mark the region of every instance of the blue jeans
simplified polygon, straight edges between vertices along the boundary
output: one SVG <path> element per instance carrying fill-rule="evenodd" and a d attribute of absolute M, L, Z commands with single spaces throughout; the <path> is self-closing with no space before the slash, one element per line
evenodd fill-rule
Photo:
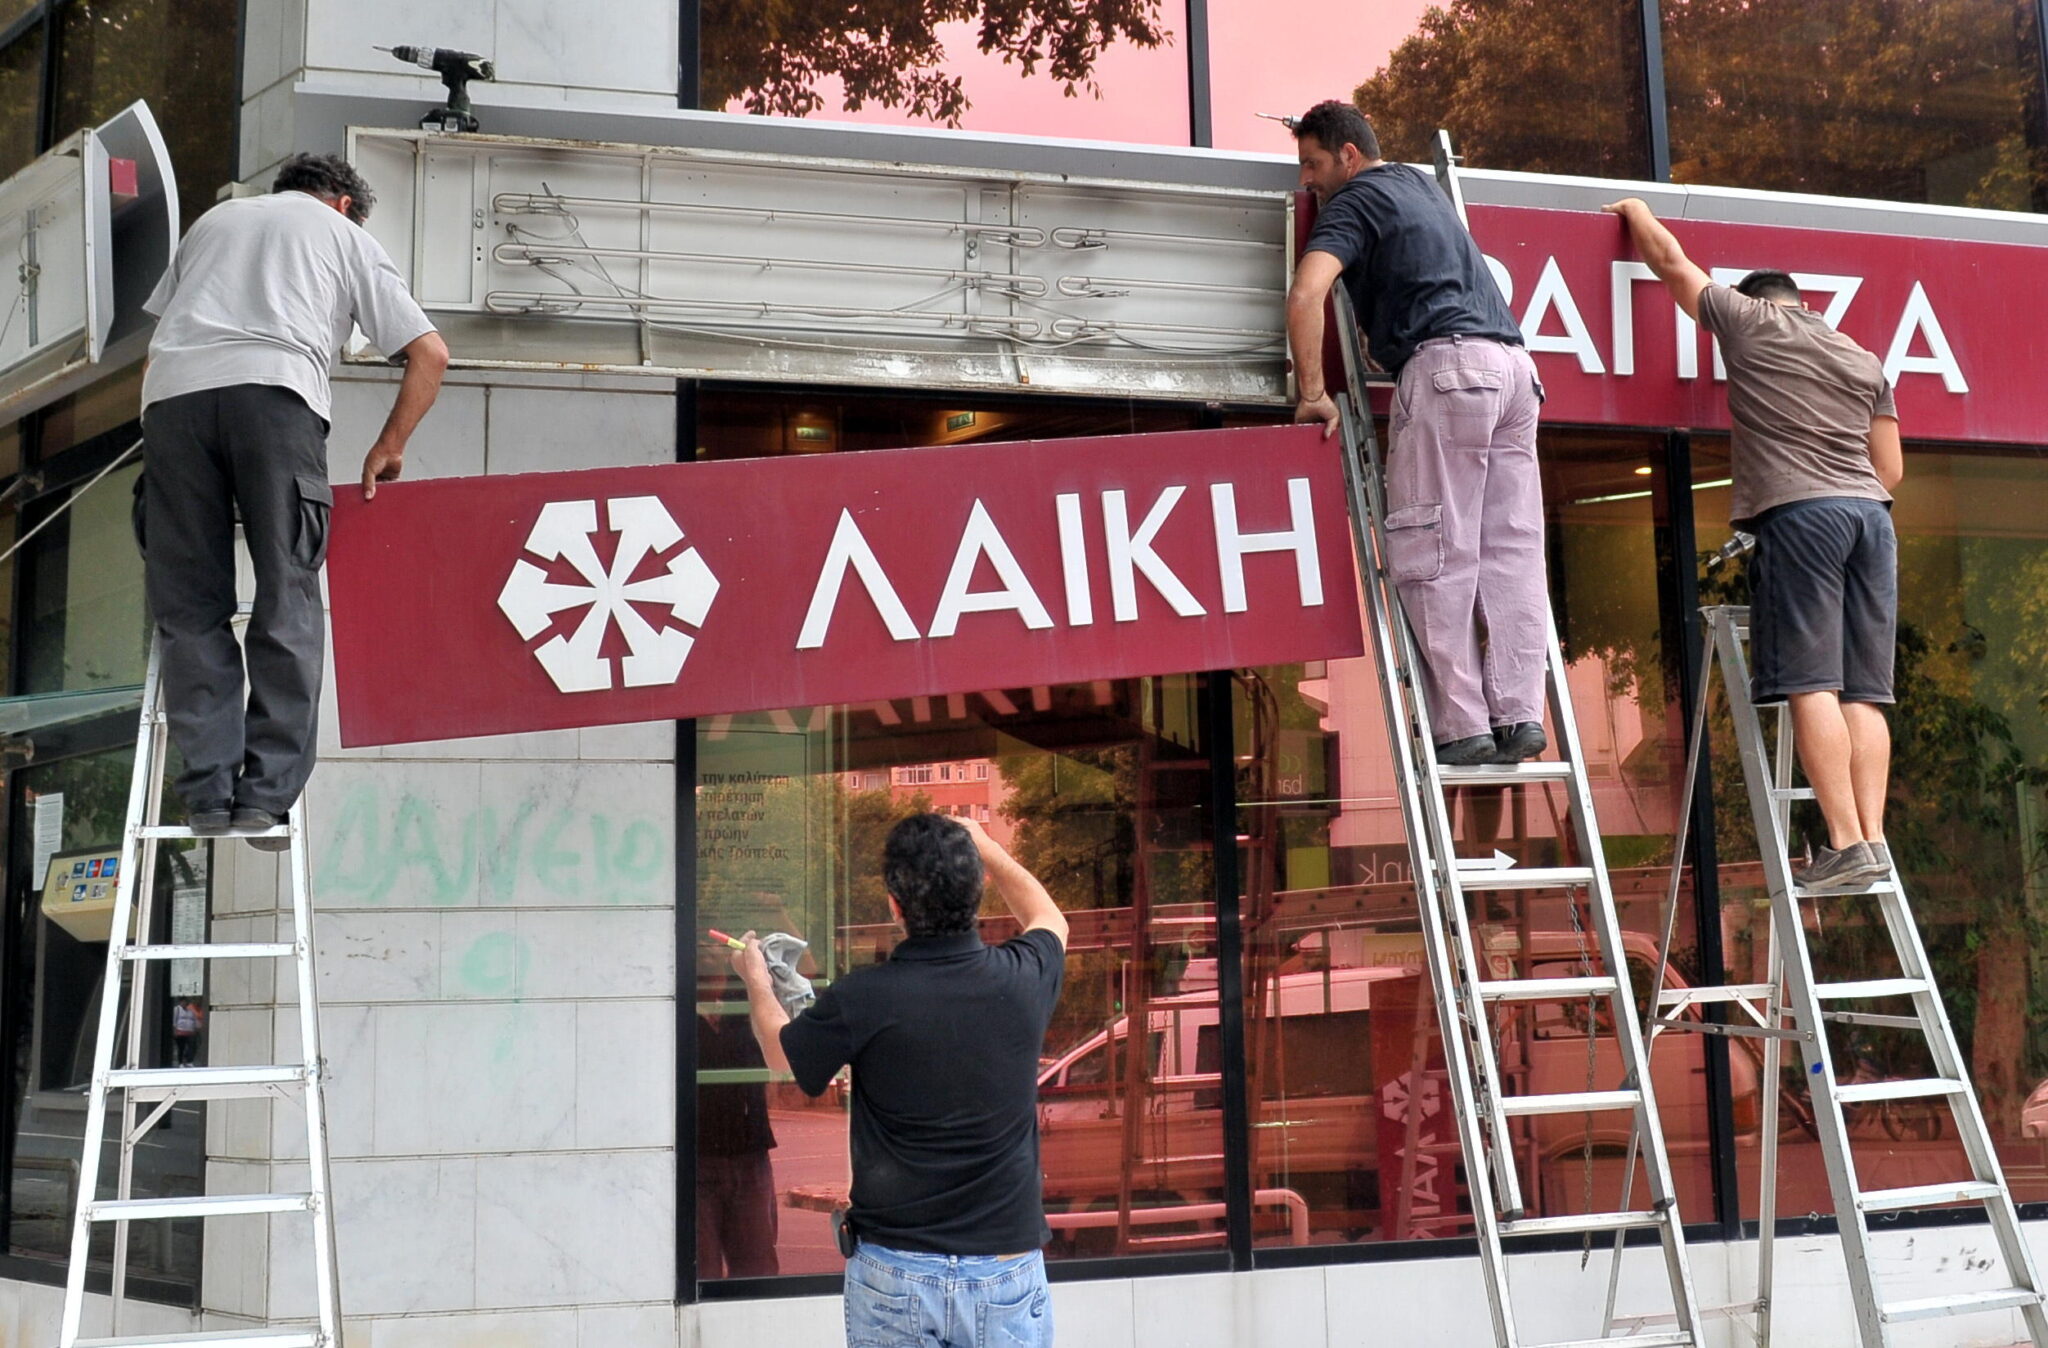
<path fill-rule="evenodd" d="M 847 1265 L 845 1277 L 845 1319 L 848 1348 L 1052 1348 L 1053 1318 L 1042 1253 L 1017 1256 L 953 1256 L 895 1250 L 863 1241 Z"/>

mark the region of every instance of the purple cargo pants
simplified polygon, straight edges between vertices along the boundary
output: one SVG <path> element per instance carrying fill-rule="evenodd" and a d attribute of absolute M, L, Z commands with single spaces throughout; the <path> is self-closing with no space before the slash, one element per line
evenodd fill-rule
<path fill-rule="evenodd" d="M 1393 405 L 1387 478 L 1386 560 L 1426 666 L 1423 684 L 1435 742 L 1439 744 L 1488 733 L 1492 727 L 1542 720 L 1548 608 L 1541 487 L 1535 447 L 1541 389 L 1528 351 L 1485 338 L 1448 337 L 1426 341 L 1401 370 Z"/>

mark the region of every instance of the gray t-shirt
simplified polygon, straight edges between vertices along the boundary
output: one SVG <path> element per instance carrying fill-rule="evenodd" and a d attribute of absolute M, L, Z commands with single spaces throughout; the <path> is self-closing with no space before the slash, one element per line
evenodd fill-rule
<path fill-rule="evenodd" d="M 1726 285 L 1710 285 L 1699 295 L 1699 323 L 1719 340 L 1728 374 L 1728 400 L 1732 424 L 1732 521 L 1739 526 L 1774 506 L 1821 497 L 1853 497 L 1889 502 L 1892 498 L 1878 480 L 1868 453 L 1872 418 L 1897 415 L 1892 389 L 1876 356 L 1830 326 L 1814 311 L 1745 296 Z"/>
<path fill-rule="evenodd" d="M 183 238 L 171 265 L 143 307 L 160 318 L 151 342 L 142 398 L 143 406 L 192 392 L 241 384 L 278 385 L 294 390 L 323 420 L 330 415 L 330 365 L 354 326 L 359 326 L 380 352 L 395 353 L 433 328 L 385 251 L 370 233 L 315 197 L 295 190 L 225 202 L 207 211 Z"/>

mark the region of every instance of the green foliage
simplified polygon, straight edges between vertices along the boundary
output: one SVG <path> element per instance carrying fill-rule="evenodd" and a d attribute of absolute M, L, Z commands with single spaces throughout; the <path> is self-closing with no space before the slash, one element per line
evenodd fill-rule
<path fill-rule="evenodd" d="M 1072 97 L 1083 91 L 1100 96 L 1092 74 L 1104 50 L 1119 39 L 1144 48 L 1158 47 L 1170 38 L 1160 22 L 1161 0 L 704 0 L 703 15 L 702 104 L 717 109 L 737 97 L 751 113 L 808 116 L 826 106 L 820 83 L 835 78 L 842 82 L 842 107 L 855 112 L 871 102 L 937 123 L 956 126 L 971 104 L 962 77 L 944 70 L 948 54 L 937 29 L 948 22 L 977 22 L 976 46 L 1033 76 L 1041 68 Z"/>

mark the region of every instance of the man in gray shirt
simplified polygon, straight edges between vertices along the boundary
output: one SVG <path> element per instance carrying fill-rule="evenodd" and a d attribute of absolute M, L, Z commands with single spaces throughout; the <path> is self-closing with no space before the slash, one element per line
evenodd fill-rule
<path fill-rule="evenodd" d="M 209 835 L 277 826 L 299 796 L 313 766 L 325 636 L 319 582 L 332 500 L 326 457 L 331 361 L 354 327 L 407 367 L 392 412 L 364 461 L 364 498 L 400 474 L 409 435 L 437 397 L 448 351 L 384 250 L 364 228 L 374 195 L 352 167 L 335 156 L 300 155 L 283 165 L 268 196 L 227 201 L 209 210 L 191 229 L 145 308 L 158 317 L 142 391 L 145 471 L 137 489 L 136 530 L 144 552 L 146 594 L 161 642 L 163 691 L 171 734 L 185 761 L 176 785 L 195 831 Z M 243 657 L 230 626 L 236 609 L 234 528 L 238 511 L 257 586 Z M 261 838 L 251 845 L 282 851 L 285 838 Z"/>
<path fill-rule="evenodd" d="M 1803 305 L 1795 280 L 1783 271 L 1754 271 L 1733 288 L 1713 283 L 1641 200 L 1630 198 L 1604 208 L 1624 219 L 1635 247 L 1684 311 L 1719 340 L 1728 375 L 1732 438 L 1732 522 L 1758 539 L 1751 571 L 1752 697 L 1759 704 L 1789 703 L 1799 756 L 1831 835 L 1800 879 L 1806 890 L 1845 892 L 1865 888 L 1892 870 L 1882 827 L 1891 740 L 1881 705 L 1892 703 L 1897 563 L 1889 493 L 1903 477 L 1903 459 L 1894 396 L 1878 359 Z"/>

